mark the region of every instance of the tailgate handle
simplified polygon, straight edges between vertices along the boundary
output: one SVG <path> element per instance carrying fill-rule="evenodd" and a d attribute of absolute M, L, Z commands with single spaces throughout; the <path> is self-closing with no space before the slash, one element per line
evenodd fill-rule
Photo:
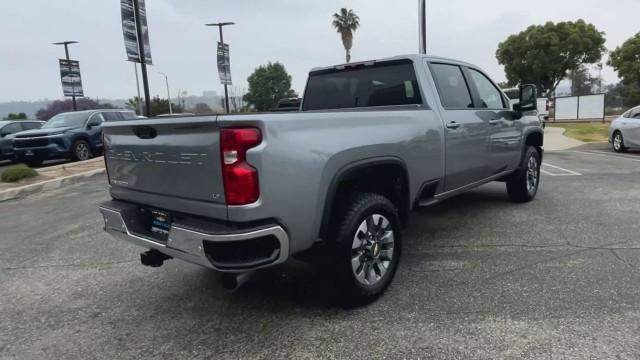
<path fill-rule="evenodd" d="M 141 139 L 152 139 L 156 137 L 157 136 L 157 132 L 154 128 L 147 126 L 139 126 L 133 128 L 133 131 L 136 136 Z"/>

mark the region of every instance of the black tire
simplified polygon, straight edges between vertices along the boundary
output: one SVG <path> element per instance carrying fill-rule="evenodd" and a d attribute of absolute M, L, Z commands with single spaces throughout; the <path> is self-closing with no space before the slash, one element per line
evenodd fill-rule
<path fill-rule="evenodd" d="M 71 151 L 72 153 L 73 160 L 82 161 L 91 159 L 93 156 L 90 144 L 84 140 L 76 140 L 73 144 Z"/>
<path fill-rule="evenodd" d="M 391 282 L 397 269 L 401 254 L 401 230 L 398 212 L 393 203 L 383 196 L 370 193 L 356 193 L 350 201 L 344 204 L 341 218 L 334 222 L 338 225 L 332 231 L 335 236 L 335 242 L 329 244 L 329 255 L 331 259 L 333 274 L 336 285 L 336 299 L 342 306 L 351 307 L 364 305 L 373 301 L 385 291 Z M 362 259 L 360 274 L 367 272 L 360 281 L 356 274 L 357 270 L 352 263 L 352 258 Z M 367 237 L 371 228 L 366 220 L 373 219 L 378 219 L 376 235 Z M 363 245 L 359 248 L 353 248 L 357 236 Z M 369 275 L 373 276 L 370 284 L 365 284 L 361 281 L 369 282 Z M 360 230 L 363 225 L 368 229 L 366 233 Z M 384 220 L 388 221 L 388 225 L 384 226 Z M 389 237 L 389 230 L 393 231 Z"/>
<path fill-rule="evenodd" d="M 627 152 L 627 148 L 624 145 L 624 139 L 622 133 L 618 130 L 616 130 L 613 135 L 612 140 L 612 142 L 613 150 L 618 153 L 623 153 Z"/>
<path fill-rule="evenodd" d="M 541 159 L 539 151 L 534 147 L 528 147 L 518 170 L 507 179 L 506 185 L 509 198 L 515 202 L 528 202 L 534 199 L 538 191 L 540 180 L 540 171 Z"/>

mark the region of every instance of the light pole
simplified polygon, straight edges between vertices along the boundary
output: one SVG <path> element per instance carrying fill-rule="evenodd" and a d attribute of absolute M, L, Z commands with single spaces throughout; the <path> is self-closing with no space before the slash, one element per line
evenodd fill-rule
<path fill-rule="evenodd" d="M 65 49 L 66 60 L 68 61 L 70 60 L 68 48 L 68 45 L 79 43 L 76 41 L 65 41 L 63 42 L 57 42 L 52 44 L 55 45 L 63 45 Z M 73 111 L 77 111 L 77 106 L 75 93 L 75 89 L 73 83 L 72 84 L 72 90 L 73 92 L 72 97 Z"/>
<path fill-rule="evenodd" d="M 224 45 L 223 34 L 223 29 L 221 29 L 225 26 L 233 25 L 236 23 L 232 22 L 220 22 L 222 23 L 217 23 L 205 24 L 205 26 L 215 26 L 219 28 L 220 43 Z M 228 89 L 227 84 L 224 84 L 225 98 L 225 107 L 226 113 L 229 113 L 229 104 Z"/>
<path fill-rule="evenodd" d="M 419 0 L 419 48 L 420 54 L 426 54 L 427 50 L 426 35 L 426 0 Z"/>
<path fill-rule="evenodd" d="M 173 114 L 171 100 L 169 85 L 168 77 L 165 73 L 161 72 L 157 72 L 161 75 L 164 76 L 166 84 L 167 93 L 169 105 L 169 110 L 170 114 Z"/>

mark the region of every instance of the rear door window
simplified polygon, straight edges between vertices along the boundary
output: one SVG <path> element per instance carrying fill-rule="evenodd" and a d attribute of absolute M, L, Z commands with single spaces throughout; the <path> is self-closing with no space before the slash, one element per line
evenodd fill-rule
<path fill-rule="evenodd" d="M 14 134 L 18 132 L 22 131 L 22 127 L 21 127 L 20 123 L 11 123 L 13 124 L 9 124 L 3 127 L 1 131 L 2 135 L 7 135 Z"/>
<path fill-rule="evenodd" d="M 316 110 L 365 107 L 422 104 L 422 99 L 413 64 L 410 60 L 385 62 L 371 65 L 357 64 L 351 68 L 322 70 L 310 74 L 303 102 L 303 110 Z"/>
<path fill-rule="evenodd" d="M 131 111 L 124 111 L 126 112 L 121 112 L 122 117 L 126 120 L 137 119 L 137 116 L 135 112 Z"/>
<path fill-rule="evenodd" d="M 103 112 L 102 114 L 106 122 L 107 121 L 109 122 L 114 121 L 122 121 L 123 119 L 119 112 Z"/>
<path fill-rule="evenodd" d="M 23 122 L 22 125 L 23 130 L 28 130 L 39 129 L 42 125 L 42 124 L 34 122 Z"/>
<path fill-rule="evenodd" d="M 446 64 L 432 63 L 430 67 L 438 89 L 442 105 L 446 109 L 466 109 L 473 108 L 473 103 L 469 89 L 460 67 L 456 65 Z"/>

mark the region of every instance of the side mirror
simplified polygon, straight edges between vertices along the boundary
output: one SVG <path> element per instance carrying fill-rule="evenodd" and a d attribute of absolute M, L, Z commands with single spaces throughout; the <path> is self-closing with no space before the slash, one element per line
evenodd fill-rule
<path fill-rule="evenodd" d="M 520 85 L 519 98 L 519 103 L 514 105 L 514 110 L 522 113 L 523 112 L 537 110 L 537 90 L 535 85 L 530 84 Z"/>

